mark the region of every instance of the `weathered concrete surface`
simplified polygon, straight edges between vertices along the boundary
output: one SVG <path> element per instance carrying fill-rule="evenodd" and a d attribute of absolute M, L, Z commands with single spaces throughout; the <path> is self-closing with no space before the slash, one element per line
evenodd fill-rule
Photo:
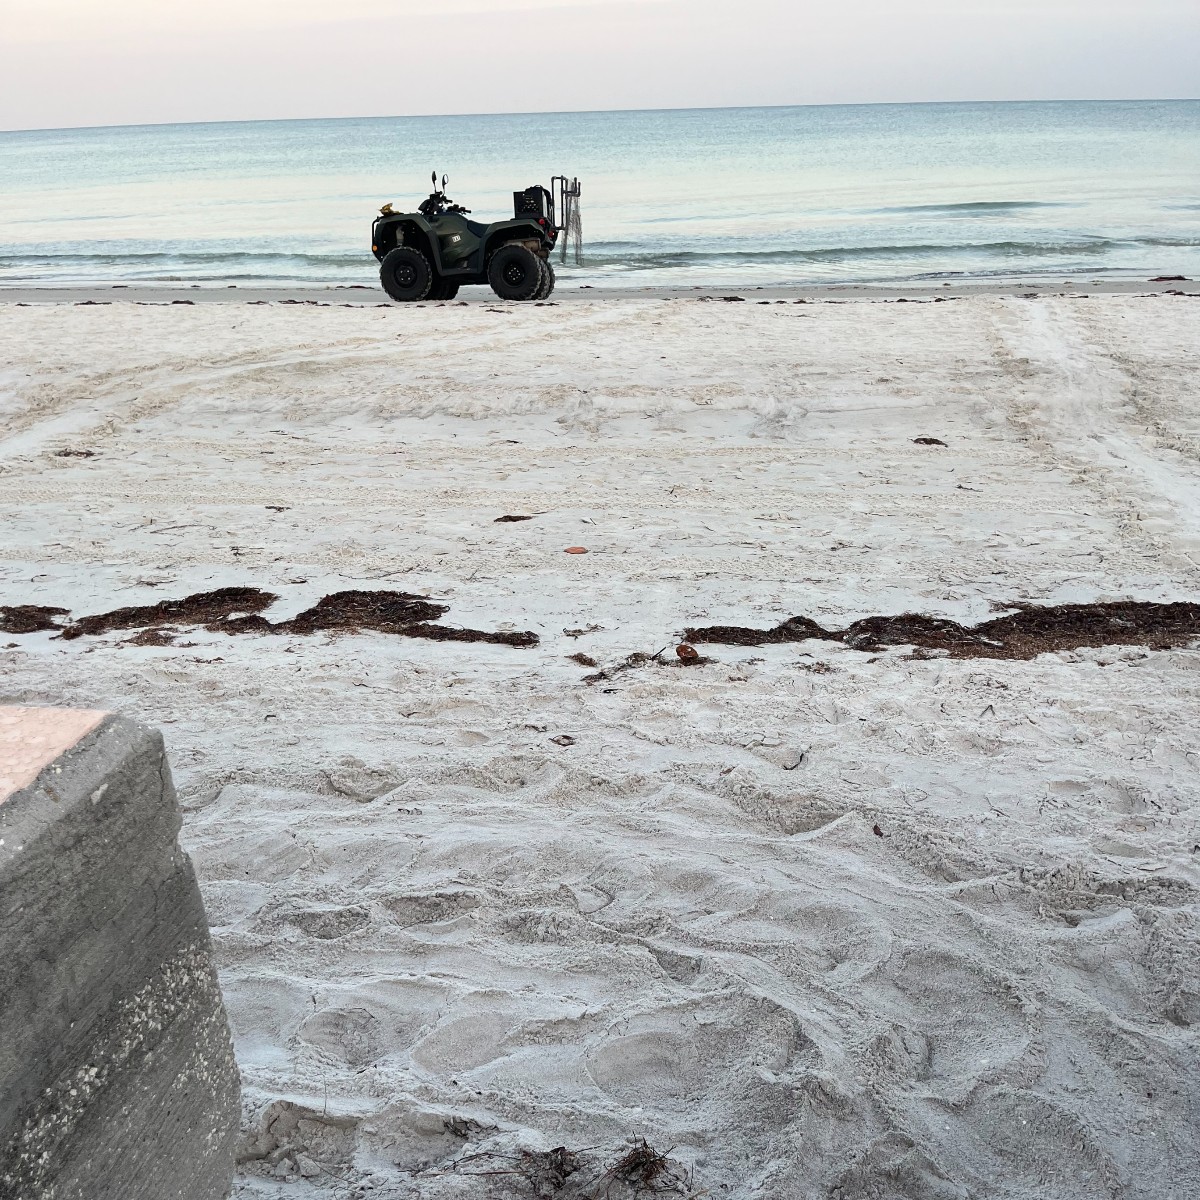
<path fill-rule="evenodd" d="M 207 924 L 191 864 L 176 844 L 180 818 L 160 735 L 119 717 L 52 710 L 0 710 L 0 730 L 7 730 L 8 762 L 0 761 L 0 777 L 18 782 L 35 769 L 37 776 L 0 801 L 0 1197 L 10 1200 L 219 1200 L 231 1190 L 233 1146 L 239 1119 L 239 1089 L 229 1032 L 211 959 Z M 31 766 L 29 744 L 11 731 L 40 725 L 41 760 Z"/>
<path fill-rule="evenodd" d="M 42 771 L 94 729 L 110 714 L 94 710 L 68 710 L 13 707 L 0 707 L 0 802 L 34 782 Z"/>

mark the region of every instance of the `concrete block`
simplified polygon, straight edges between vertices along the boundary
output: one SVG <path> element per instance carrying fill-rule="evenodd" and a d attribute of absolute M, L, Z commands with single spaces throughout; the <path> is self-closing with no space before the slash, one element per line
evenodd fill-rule
<path fill-rule="evenodd" d="M 177 845 L 180 816 L 160 734 L 112 714 L 56 709 L 0 709 L 0 1196 L 7 1200 L 224 1200 L 231 1189 L 234 1145 L 240 1114 L 238 1074 L 212 959 L 207 923 L 190 861 Z"/>

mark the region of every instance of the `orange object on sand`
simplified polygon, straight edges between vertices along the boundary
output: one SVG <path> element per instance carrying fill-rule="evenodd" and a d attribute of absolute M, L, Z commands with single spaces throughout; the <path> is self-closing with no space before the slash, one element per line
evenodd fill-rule
<path fill-rule="evenodd" d="M 565 553 L 572 554 L 585 554 L 589 552 L 586 547 L 576 546 L 566 548 Z"/>

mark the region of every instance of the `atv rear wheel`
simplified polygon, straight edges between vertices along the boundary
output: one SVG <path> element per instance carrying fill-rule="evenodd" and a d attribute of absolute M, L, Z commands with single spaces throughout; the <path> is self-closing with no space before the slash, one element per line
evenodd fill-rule
<path fill-rule="evenodd" d="M 501 247 L 493 256 L 488 268 L 488 280 L 493 290 L 501 299 L 516 301 L 534 300 L 543 283 L 542 260 L 524 245 L 510 244 Z"/>
<path fill-rule="evenodd" d="M 452 300 L 457 296 L 460 285 L 457 281 L 448 280 L 440 276 L 435 278 L 427 299 L 439 301 L 447 301 Z"/>
<path fill-rule="evenodd" d="M 554 291 L 556 283 L 556 277 L 552 263 L 548 260 L 543 260 L 543 277 L 542 284 L 535 299 L 541 301 L 547 300 Z"/>
<path fill-rule="evenodd" d="M 402 245 L 391 250 L 382 260 L 380 273 L 381 283 L 386 293 L 394 300 L 401 302 L 410 302 L 424 300 L 429 296 L 434 283 L 434 276 L 429 262 L 425 255 L 414 247 Z"/>

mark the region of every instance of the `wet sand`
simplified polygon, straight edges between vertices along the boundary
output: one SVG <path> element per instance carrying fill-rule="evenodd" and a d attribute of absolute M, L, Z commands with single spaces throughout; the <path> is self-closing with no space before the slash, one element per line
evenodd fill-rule
<path fill-rule="evenodd" d="M 719 300 L 729 297 L 762 302 L 802 299 L 814 301 L 855 300 L 904 300 L 913 302 L 980 296 L 1075 295 L 1160 295 L 1177 291 L 1200 296 L 1200 282 L 1193 280 L 1034 276 L 1022 278 L 894 285 L 880 284 L 832 284 L 805 286 L 749 286 L 745 285 L 625 287 L 579 287 L 562 278 L 551 300 L 555 303 L 684 299 Z M 193 303 L 353 304 L 369 305 L 393 303 L 377 286 L 208 286 L 181 284 L 85 285 L 65 287 L 0 286 L 0 304 L 77 303 L 121 302 L 142 304 Z M 464 286 L 454 303 L 497 305 L 503 303 L 485 286 Z M 425 301 L 430 307 L 443 302 Z"/>

